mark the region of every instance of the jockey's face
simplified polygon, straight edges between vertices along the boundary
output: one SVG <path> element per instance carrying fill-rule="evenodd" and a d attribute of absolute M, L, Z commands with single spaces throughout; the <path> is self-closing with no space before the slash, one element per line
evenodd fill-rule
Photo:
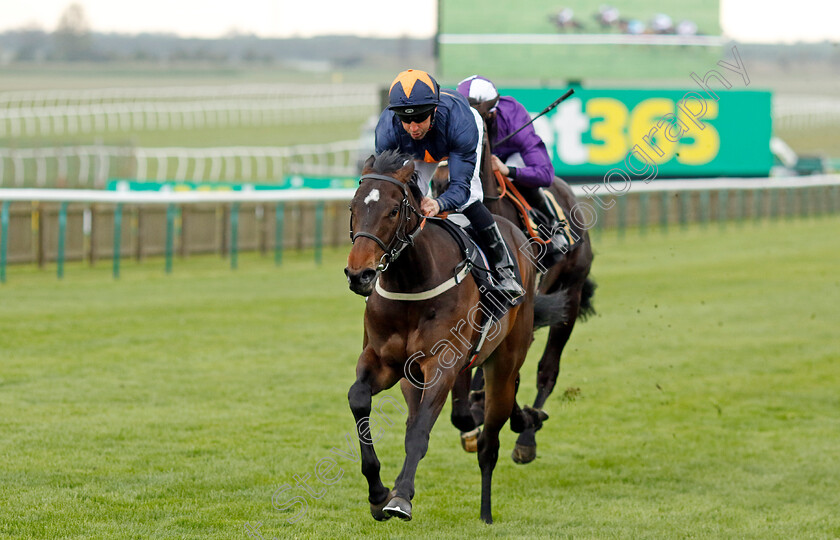
<path fill-rule="evenodd" d="M 482 115 L 482 117 L 486 123 L 487 123 L 488 127 L 494 124 L 496 117 L 496 111 L 494 110 L 492 111 Z"/>
<path fill-rule="evenodd" d="M 432 115 L 430 114 L 426 119 L 421 122 L 415 122 L 407 123 L 401 121 L 402 126 L 411 137 L 415 140 L 422 140 L 431 128 Z"/>

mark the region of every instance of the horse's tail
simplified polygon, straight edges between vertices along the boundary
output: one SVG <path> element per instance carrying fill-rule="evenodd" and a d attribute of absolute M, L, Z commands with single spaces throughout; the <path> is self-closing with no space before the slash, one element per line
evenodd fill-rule
<path fill-rule="evenodd" d="M 569 303 L 568 289 L 560 288 L 554 292 L 549 294 L 536 296 L 534 306 L 534 327 L 537 328 L 571 322 L 571 317 L 569 311 Z M 580 304 L 577 317 L 583 321 L 595 313 L 592 301 L 597 284 L 587 277 L 582 287 Z"/>
<path fill-rule="evenodd" d="M 596 314 L 592 301 L 597 285 L 593 280 L 587 277 L 582 287 L 580 307 L 578 317 L 580 320 L 585 321 L 590 316 Z"/>

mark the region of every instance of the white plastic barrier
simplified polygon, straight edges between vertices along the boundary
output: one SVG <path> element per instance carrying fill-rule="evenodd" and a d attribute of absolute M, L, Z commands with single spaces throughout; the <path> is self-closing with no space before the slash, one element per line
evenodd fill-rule
<path fill-rule="evenodd" d="M 804 129 L 821 126 L 840 125 L 840 99 L 832 96 L 823 96 L 796 95 L 792 96 L 773 96 L 773 117 L 775 128 Z"/>
<path fill-rule="evenodd" d="M 79 202 L 124 204 L 175 204 L 208 203 L 314 201 L 351 200 L 355 189 L 302 189 L 280 190 L 204 191 L 172 192 L 87 190 L 77 189 L 0 189 L 0 201 Z M 827 186 L 840 186 L 840 174 L 748 179 L 738 178 L 655 180 L 650 182 L 634 181 L 622 194 L 638 193 L 725 190 L 781 189 Z M 593 187 L 601 184 L 573 185 L 574 194 L 585 202 Z"/>
<path fill-rule="evenodd" d="M 109 146 L 80 146 L 27 149 L 0 148 L 0 187 L 21 187 L 25 186 L 50 187 L 60 183 L 82 187 L 104 187 L 108 178 L 131 177 L 143 180 L 238 181 L 267 181 L 278 180 L 289 174 L 306 174 L 316 176 L 351 176 L 355 174 L 359 147 L 358 139 L 322 144 L 300 145 L 286 147 L 150 148 L 136 148 Z"/>
<path fill-rule="evenodd" d="M 347 120 L 366 116 L 375 112 L 378 102 L 375 92 L 368 95 L 349 95 L 339 99 L 333 96 L 326 98 L 310 96 L 281 99 L 254 98 L 249 99 L 170 102 L 152 102 L 99 103 L 18 108 L 0 108 L 0 137 L 45 136 L 85 133 L 126 132 L 162 129 L 182 129 L 186 130 L 217 127 L 253 126 L 287 124 L 309 124 Z"/>
<path fill-rule="evenodd" d="M 52 106 L 148 101 L 153 100 L 184 101 L 201 101 L 236 98 L 257 99 L 261 98 L 282 99 L 293 97 L 313 97 L 339 99 L 354 96 L 368 96 L 377 94 L 377 86 L 370 84 L 299 84 L 285 83 L 275 84 L 259 84 L 212 86 L 136 87 L 100 88 L 72 90 L 68 89 L 12 91 L 0 92 L 0 108 L 32 108 Z"/>

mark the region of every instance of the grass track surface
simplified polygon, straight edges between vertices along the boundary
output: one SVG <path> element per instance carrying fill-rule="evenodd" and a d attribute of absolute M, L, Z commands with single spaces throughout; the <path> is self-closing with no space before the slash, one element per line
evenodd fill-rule
<path fill-rule="evenodd" d="M 173 275 L 164 276 L 162 262 L 124 263 L 120 280 L 111 280 L 109 267 L 69 265 L 60 283 L 52 271 L 12 266 L 0 298 L 0 539 L 112 538 L 249 538 L 245 526 L 257 526 L 263 538 L 461 538 L 472 536 L 548 538 L 835 538 L 839 536 L 840 361 L 837 327 L 840 320 L 840 218 L 825 218 L 657 233 L 595 236 L 596 317 L 578 326 L 567 349 L 557 390 L 546 405 L 551 417 L 539 437 L 539 459 L 524 467 L 509 460 L 515 436 L 505 427 L 494 482 L 494 526 L 479 522 L 479 473 L 475 456 L 462 453 L 445 407 L 418 472 L 413 522 L 375 523 L 368 513 L 366 484 L 356 463 L 335 457 L 344 475 L 328 486 L 315 479 L 315 465 L 335 447 L 347 451 L 345 435 L 355 427 L 346 400 L 360 346 L 363 301 L 347 289 L 342 272 L 347 250 L 326 252 L 323 267 L 315 269 L 309 253 L 286 256 L 282 268 L 256 256 L 243 256 L 235 273 L 218 257 L 177 260 Z M 377 445 L 385 484 L 391 486 L 403 462 L 403 415 L 391 412 L 395 425 L 385 425 Z M 282 512 L 272 508 L 272 493 L 285 484 L 307 504 L 306 513 L 291 525 L 295 508 Z M 519 402 L 533 400 L 536 361 L 546 335 L 540 332 L 525 368 Z M 317 499 L 295 486 L 295 476 L 307 476 Z"/>

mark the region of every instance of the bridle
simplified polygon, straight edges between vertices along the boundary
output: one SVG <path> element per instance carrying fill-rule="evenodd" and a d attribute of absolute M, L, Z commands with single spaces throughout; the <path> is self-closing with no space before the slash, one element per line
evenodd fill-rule
<path fill-rule="evenodd" d="M 396 260 L 405 248 L 414 245 L 414 239 L 422 229 L 425 217 L 411 205 L 406 184 L 390 176 L 375 174 L 365 174 L 360 178 L 359 185 L 366 180 L 375 180 L 386 181 L 396 185 L 401 189 L 403 196 L 398 213 L 399 222 L 393 237 L 387 244 L 374 234 L 362 231 L 354 233 L 352 213 L 350 220 L 350 238 L 353 245 L 358 237 L 368 238 L 374 241 L 384 252 L 376 268 L 379 272 L 384 272 L 392 262 Z M 413 215 L 421 218 L 410 232 L 405 231 Z"/>

